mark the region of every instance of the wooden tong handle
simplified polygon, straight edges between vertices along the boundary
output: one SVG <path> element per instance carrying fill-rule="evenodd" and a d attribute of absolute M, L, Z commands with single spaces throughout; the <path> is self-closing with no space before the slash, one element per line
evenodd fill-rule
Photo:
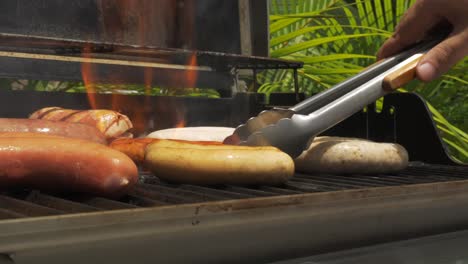
<path fill-rule="evenodd" d="M 422 55 L 415 58 L 415 59 L 411 61 L 406 65 L 397 71 L 390 74 L 384 78 L 383 83 L 382 85 L 384 90 L 389 91 L 393 91 L 405 85 L 411 81 L 416 78 L 416 68 L 423 56 L 423 54 L 420 54 Z"/>

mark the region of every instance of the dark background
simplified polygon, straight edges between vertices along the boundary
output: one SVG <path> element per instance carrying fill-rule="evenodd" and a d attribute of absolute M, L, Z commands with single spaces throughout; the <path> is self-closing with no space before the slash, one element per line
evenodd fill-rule
<path fill-rule="evenodd" d="M 142 0 L 135 1 L 129 0 L 0 0 L 0 32 L 53 37 L 71 39 L 90 40 L 102 42 L 113 42 L 129 44 L 220 51 L 234 53 L 240 53 L 239 15 L 237 0 Z"/>

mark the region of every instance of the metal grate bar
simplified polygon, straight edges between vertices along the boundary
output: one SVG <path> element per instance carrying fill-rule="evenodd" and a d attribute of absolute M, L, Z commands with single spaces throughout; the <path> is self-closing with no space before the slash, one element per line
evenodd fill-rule
<path fill-rule="evenodd" d="M 220 189 L 216 189 L 202 186 L 188 185 L 181 185 L 180 188 L 185 190 L 189 190 L 201 192 L 213 195 L 219 195 L 227 198 L 228 199 L 235 199 L 250 198 L 255 197 L 252 195 L 233 192 Z"/>
<path fill-rule="evenodd" d="M 155 204 L 159 205 L 163 205 L 169 203 L 178 204 L 191 202 L 192 201 L 188 198 L 181 197 L 176 195 L 166 194 L 162 194 L 156 191 L 150 190 L 147 189 L 141 186 L 137 186 L 131 193 L 134 197 L 139 197 L 148 198 L 154 201 Z"/>
<path fill-rule="evenodd" d="M 0 195 L 0 207 L 7 210 L 20 214 L 27 216 L 36 216 L 53 215 L 64 214 L 65 212 L 32 203 L 16 199 L 8 196 Z"/>
<path fill-rule="evenodd" d="M 128 195 L 119 200 L 113 200 L 99 197 L 79 196 L 60 197 L 36 191 L 14 190 L 7 193 L 0 194 L 0 219 L 9 219 L 27 217 L 106 210 L 127 209 L 142 207 L 150 207 L 167 205 L 249 198 L 321 192 L 335 192 L 343 190 L 352 189 L 399 186 L 412 184 L 431 183 L 464 180 L 468 180 L 468 170 L 464 167 L 437 166 L 427 165 L 412 165 L 399 174 L 363 175 L 337 175 L 297 173 L 291 180 L 281 186 L 235 186 L 231 185 L 217 186 L 200 186 L 184 184 L 179 185 L 162 182 L 155 176 L 142 173 L 141 181 L 135 189 Z"/>
<path fill-rule="evenodd" d="M 445 181 L 458 180 L 461 178 L 454 177 L 442 176 L 430 175 L 431 174 L 424 175 L 417 175 L 404 173 L 402 176 L 406 176 L 411 179 L 429 182 L 438 181 Z"/>
<path fill-rule="evenodd" d="M 385 175 L 379 176 L 379 180 L 380 179 L 384 181 L 398 183 L 401 185 L 402 184 L 409 184 L 426 183 L 431 182 L 431 180 L 425 179 L 420 179 L 416 178 L 412 175 L 408 175 L 403 173 L 401 174 L 398 175 L 400 176 L 389 175 Z"/>
<path fill-rule="evenodd" d="M 271 192 L 263 190 L 249 188 L 236 186 L 228 186 L 224 189 L 231 192 L 241 193 L 244 194 L 258 196 L 260 197 L 265 196 L 263 197 L 270 196 L 274 196 L 278 194 L 278 193 Z"/>
<path fill-rule="evenodd" d="M 288 195 L 301 194 L 302 192 L 290 189 L 278 187 L 268 186 L 263 186 L 259 187 L 260 190 L 269 191 L 267 192 L 272 192 L 278 195 Z"/>
<path fill-rule="evenodd" d="M 436 171 L 423 168 L 410 168 L 409 170 L 408 168 L 408 173 L 410 173 L 416 176 L 424 176 L 428 175 L 433 176 L 447 177 L 452 178 L 460 178 L 464 179 L 468 178 L 466 175 L 461 175 L 455 174 L 457 173 L 453 171 L 439 170 Z"/>
<path fill-rule="evenodd" d="M 309 182 L 314 182 L 334 185 L 352 188 L 361 187 L 373 187 L 384 186 L 384 184 L 372 184 L 353 179 L 349 177 L 346 180 L 346 177 L 335 176 L 331 175 L 325 177 L 321 176 L 322 177 L 314 176 L 310 176 L 302 174 L 297 174 L 297 179 L 305 180 Z"/>
<path fill-rule="evenodd" d="M 99 210 L 98 208 L 94 207 L 84 204 L 71 201 L 56 197 L 40 193 L 41 192 L 33 191 L 24 199 L 27 201 L 33 203 L 65 212 L 70 213 L 90 212 Z"/>
<path fill-rule="evenodd" d="M 129 194 L 126 202 L 127 202 L 131 205 L 138 207 L 149 207 L 160 206 L 170 204 L 165 202 L 164 202 L 145 197 L 146 196 L 141 195 Z"/>
<path fill-rule="evenodd" d="M 285 186 L 294 190 L 296 190 L 304 192 L 319 192 L 332 191 L 336 191 L 346 189 L 342 187 L 340 188 L 334 187 L 308 183 L 290 181 L 285 184 Z"/>
<path fill-rule="evenodd" d="M 10 219 L 26 217 L 27 216 L 16 212 L 0 208 L 0 220 L 6 219 Z"/>
<path fill-rule="evenodd" d="M 128 203 L 121 202 L 99 197 L 93 197 L 89 198 L 81 199 L 81 202 L 90 206 L 102 209 L 108 210 L 125 209 L 138 208 L 138 206 Z"/>
<path fill-rule="evenodd" d="M 292 179 L 291 180 L 291 181 L 296 182 L 305 183 L 327 187 L 342 189 L 354 189 L 362 187 L 364 187 L 356 184 L 347 184 L 334 181 L 320 180 L 308 179 L 306 178 L 296 177 Z"/>
<path fill-rule="evenodd" d="M 331 175 L 327 175 L 327 178 L 333 178 L 336 182 L 351 183 L 358 183 L 362 185 L 362 186 L 375 187 L 391 186 L 396 185 L 400 185 L 400 183 L 390 182 L 392 181 L 378 180 L 368 179 L 366 178 L 353 175 L 354 176 L 343 176 Z M 321 179 L 325 177 L 323 176 L 308 176 L 308 178 L 317 179 Z"/>
<path fill-rule="evenodd" d="M 181 199 L 190 199 L 190 200 L 199 202 L 216 200 L 225 199 L 225 197 L 217 195 L 210 194 L 204 193 L 198 193 L 193 191 L 187 190 L 182 190 L 175 187 L 170 187 L 159 185 L 151 184 L 147 184 L 143 183 L 145 184 L 141 184 L 142 187 L 165 195 L 176 196 L 181 197 Z"/>

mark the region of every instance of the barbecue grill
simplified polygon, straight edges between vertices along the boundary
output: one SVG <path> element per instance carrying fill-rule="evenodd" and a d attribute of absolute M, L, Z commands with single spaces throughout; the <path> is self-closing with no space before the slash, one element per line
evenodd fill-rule
<path fill-rule="evenodd" d="M 82 263 L 86 262 L 123 263 L 262 263 L 460 230 L 468 228 L 468 170 L 449 156 L 424 101 L 415 94 L 392 94 L 385 97 L 382 111 L 377 112 L 374 105 L 342 122 L 324 134 L 329 135 L 367 138 L 376 141 L 401 143 L 408 151 L 412 162 L 407 169 L 399 173 L 372 175 L 337 175 L 296 173 L 290 181 L 281 186 L 203 186 L 167 183 L 142 170 L 139 183 L 129 194 L 118 200 L 80 194 L 58 194 L 26 189 L 3 190 L 0 195 L 0 263 L 35 263 L 44 259 L 48 263 Z M 69 36 L 35 36 L 10 31 L 0 34 L 0 76 L 11 78 L 82 81 L 82 63 L 91 64 L 95 72 L 95 81 L 110 83 L 142 83 L 149 67 L 153 76 L 166 76 L 193 71 L 198 73 L 197 86 L 218 87 L 221 98 L 204 98 L 115 94 L 93 94 L 101 106 L 112 108 L 115 101 L 124 102 L 116 109 L 132 118 L 142 114 L 148 121 L 137 127 L 137 134 L 175 126 L 178 121 L 169 114 L 183 108 L 183 118 L 187 126 L 211 125 L 235 126 L 263 110 L 276 106 L 289 106 L 304 98 L 300 93 L 272 95 L 267 101 L 263 95 L 239 90 L 238 70 L 247 69 L 255 76 L 260 70 L 283 68 L 296 72 L 302 63 L 254 56 L 168 47 L 157 47 L 151 44 L 101 42 L 96 40 L 74 39 Z M 88 109 L 92 106 L 86 94 L 58 92 L 16 91 L 1 89 L 0 94 L 0 113 L 2 117 L 23 118 L 37 109 L 51 105 L 79 109 Z M 170 84 L 171 80 L 160 77 L 158 85 Z M 195 55 L 197 64 L 187 66 L 187 61 Z M 240 21 L 240 27 L 245 27 L 245 21 Z M 245 7 L 245 0 L 238 5 Z"/>

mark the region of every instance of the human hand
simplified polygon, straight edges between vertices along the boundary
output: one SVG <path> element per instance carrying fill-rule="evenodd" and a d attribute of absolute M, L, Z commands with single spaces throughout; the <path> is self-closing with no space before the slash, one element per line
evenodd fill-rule
<path fill-rule="evenodd" d="M 449 23 L 453 29 L 450 35 L 443 41 L 432 49 L 422 58 L 417 67 L 417 75 L 420 80 L 427 82 L 434 80 L 447 71 L 458 62 L 468 55 L 468 0 L 417 0 L 413 6 L 406 12 L 396 29 L 394 35 L 384 43 L 377 56 L 380 59 L 391 56 L 405 48 L 422 40 L 427 36 L 434 27 L 443 23 Z"/>

